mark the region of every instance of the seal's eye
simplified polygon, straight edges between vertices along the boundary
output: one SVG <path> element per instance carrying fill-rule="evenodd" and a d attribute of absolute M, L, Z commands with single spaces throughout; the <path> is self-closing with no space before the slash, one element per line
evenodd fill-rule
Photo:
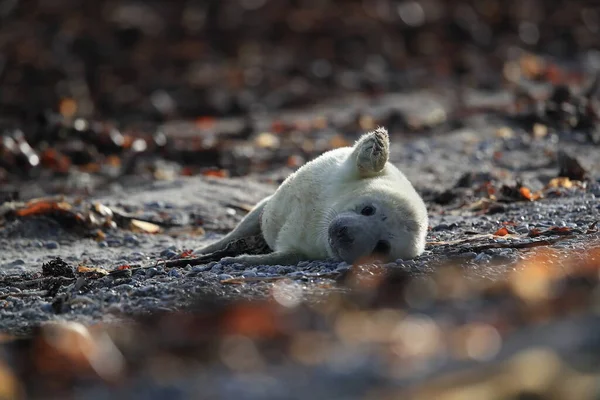
<path fill-rule="evenodd" d="M 381 240 L 377 242 L 377 243 L 374 250 L 373 249 L 373 254 L 375 254 L 386 255 L 390 253 L 391 247 L 389 242 L 385 240 Z"/>
<path fill-rule="evenodd" d="M 361 210 L 361 214 L 366 216 L 370 216 L 374 214 L 376 210 L 375 207 L 368 205 L 370 206 L 366 206 Z"/>

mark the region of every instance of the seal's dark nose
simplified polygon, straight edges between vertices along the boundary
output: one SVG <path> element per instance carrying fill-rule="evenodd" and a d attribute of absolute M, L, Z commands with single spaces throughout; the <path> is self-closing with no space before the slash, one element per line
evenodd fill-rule
<path fill-rule="evenodd" d="M 346 244 L 352 244 L 354 240 L 352 236 L 349 231 L 348 227 L 346 226 L 341 226 L 337 228 L 335 233 L 338 240 L 339 241 Z"/>

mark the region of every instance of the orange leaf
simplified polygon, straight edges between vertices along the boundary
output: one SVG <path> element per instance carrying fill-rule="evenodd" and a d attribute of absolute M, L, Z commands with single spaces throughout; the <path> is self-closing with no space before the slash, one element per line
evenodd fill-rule
<path fill-rule="evenodd" d="M 225 178 L 229 176 L 229 171 L 224 169 L 216 169 L 218 170 L 210 169 L 212 170 L 208 170 L 202 171 L 202 175 L 205 176 L 221 178 Z"/>
<path fill-rule="evenodd" d="M 504 236 L 509 234 L 509 232 L 507 228 L 505 227 L 503 227 L 499 229 L 494 233 L 494 235 L 499 236 Z"/>
<path fill-rule="evenodd" d="M 131 268 L 131 266 L 129 265 L 121 265 L 116 268 L 118 270 L 126 270 Z"/>
<path fill-rule="evenodd" d="M 536 228 L 532 228 L 529 232 L 529 236 L 531 237 L 535 237 L 541 235 L 542 231 L 540 229 Z"/>
<path fill-rule="evenodd" d="M 216 120 L 214 117 L 208 116 L 197 117 L 195 123 L 198 128 L 203 129 L 209 129 L 215 126 Z"/>
<path fill-rule="evenodd" d="M 530 189 L 529 189 L 525 187 L 521 187 L 519 190 L 520 193 L 522 197 L 528 200 L 532 201 L 533 199 Z"/>
<path fill-rule="evenodd" d="M 22 209 L 16 211 L 16 215 L 21 217 L 34 215 L 45 214 L 54 211 L 67 211 L 71 209 L 71 207 L 68 203 L 64 202 L 58 202 L 41 200 L 27 204 L 26 208 Z"/>
<path fill-rule="evenodd" d="M 184 176 L 193 176 L 194 174 L 194 170 L 190 167 L 183 167 L 181 170 L 181 175 Z"/>
<path fill-rule="evenodd" d="M 78 274 L 93 275 L 99 275 L 103 276 L 108 274 L 108 272 L 102 268 L 90 267 L 82 266 L 78 266 L 77 271 Z"/>
<path fill-rule="evenodd" d="M 302 157 L 297 155 L 293 155 L 287 158 L 287 166 L 290 168 L 297 168 L 303 165 L 304 161 Z"/>
<path fill-rule="evenodd" d="M 571 230 L 571 228 L 567 227 L 553 227 L 549 229 L 551 230 L 549 231 L 556 232 L 562 232 L 562 233 L 566 232 L 570 232 Z"/>
<path fill-rule="evenodd" d="M 68 118 L 73 116 L 76 114 L 77 110 L 77 103 L 71 98 L 65 98 L 60 101 L 59 107 L 59 111 L 63 116 Z"/>
<path fill-rule="evenodd" d="M 272 131 L 276 133 L 281 133 L 285 130 L 285 126 L 283 122 L 281 121 L 273 121 L 272 124 Z"/>
<path fill-rule="evenodd" d="M 193 250 L 185 250 L 180 254 L 180 258 L 185 258 L 189 257 L 193 255 Z"/>

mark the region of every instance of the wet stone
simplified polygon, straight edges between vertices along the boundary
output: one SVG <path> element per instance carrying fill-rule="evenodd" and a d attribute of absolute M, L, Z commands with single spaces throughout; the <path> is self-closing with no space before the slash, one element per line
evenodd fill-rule
<path fill-rule="evenodd" d="M 145 275 L 150 278 L 156 275 L 158 271 L 156 268 L 152 267 L 147 269 Z"/>
<path fill-rule="evenodd" d="M 217 264 L 210 264 L 206 265 L 196 266 L 192 267 L 191 271 L 194 272 L 198 273 L 199 272 L 204 272 L 210 270 L 215 266 L 217 266 Z"/>
<path fill-rule="evenodd" d="M 125 235 L 123 241 L 127 244 L 135 245 L 139 245 L 139 240 L 135 235 L 127 234 L 129 235 Z"/>
<path fill-rule="evenodd" d="M 170 249 L 167 249 L 160 253 L 161 258 L 170 259 L 177 256 L 178 254 L 178 253 Z"/>
<path fill-rule="evenodd" d="M 279 266 L 277 269 L 277 274 L 284 275 L 289 274 L 295 271 L 295 268 L 287 266 Z"/>
<path fill-rule="evenodd" d="M 182 276 L 180 271 L 178 269 L 174 268 L 168 272 L 168 276 L 176 278 L 180 278 Z"/>

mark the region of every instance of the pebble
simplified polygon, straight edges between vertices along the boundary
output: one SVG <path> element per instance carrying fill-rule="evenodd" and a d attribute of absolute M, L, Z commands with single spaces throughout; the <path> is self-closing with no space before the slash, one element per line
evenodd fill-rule
<path fill-rule="evenodd" d="M 295 272 L 295 268 L 288 266 L 279 266 L 277 269 L 277 274 L 284 275 L 292 273 L 294 270 Z"/>
<path fill-rule="evenodd" d="M 156 275 L 158 271 L 157 268 L 153 267 L 147 269 L 145 275 L 150 278 L 155 276 Z"/>
<path fill-rule="evenodd" d="M 126 244 L 139 245 L 139 240 L 135 235 L 129 234 L 124 236 L 124 241 Z"/>
<path fill-rule="evenodd" d="M 99 243 L 98 241 L 98 246 L 102 248 L 108 247 L 108 243 L 105 241 L 100 241 Z"/>
<path fill-rule="evenodd" d="M 145 206 L 149 208 L 152 208 L 159 209 L 164 207 L 164 203 L 160 201 L 153 201 L 151 202 L 145 203 Z"/>
<path fill-rule="evenodd" d="M 176 268 L 172 268 L 168 273 L 168 276 L 176 278 L 180 278 L 182 276 L 180 270 Z"/>
<path fill-rule="evenodd" d="M 131 291 L 135 288 L 132 285 L 128 284 L 122 284 L 115 287 L 115 290 L 122 291 Z"/>
<path fill-rule="evenodd" d="M 45 248 L 48 249 L 58 249 L 60 246 L 58 242 L 54 241 L 48 241 L 47 243 L 46 241 Z"/>
<path fill-rule="evenodd" d="M 488 262 L 493 258 L 489 255 L 484 253 L 479 253 L 474 259 L 475 262 L 479 262 L 484 263 L 484 262 Z"/>
<path fill-rule="evenodd" d="M 523 234 L 525 234 L 529 232 L 529 226 L 527 225 L 519 225 L 515 227 L 515 231 L 518 233 Z"/>
<path fill-rule="evenodd" d="M 218 277 L 219 280 L 224 280 L 233 279 L 233 276 L 229 274 L 220 274 Z"/>
<path fill-rule="evenodd" d="M 42 315 L 39 311 L 32 309 L 25 309 L 21 314 L 22 317 L 29 320 L 36 320 L 40 318 L 41 316 L 43 319 L 43 313 Z"/>
<path fill-rule="evenodd" d="M 170 259 L 178 255 L 178 253 L 170 249 L 167 249 L 160 253 L 160 256 L 163 258 Z"/>
<path fill-rule="evenodd" d="M 350 265 L 348 263 L 344 262 L 340 262 L 336 267 L 336 271 L 345 271 L 349 269 L 350 267 Z"/>
<path fill-rule="evenodd" d="M 209 265 L 204 265 L 196 266 L 192 267 L 191 271 L 194 272 L 198 273 L 199 272 L 204 272 L 210 270 L 215 265 L 207 264 Z"/>
<path fill-rule="evenodd" d="M 276 266 L 268 266 L 264 272 L 265 272 L 271 275 L 278 275 L 279 273 L 279 268 Z M 309 263 L 305 264 L 308 265 L 308 264 Z"/>
<path fill-rule="evenodd" d="M 245 278 L 257 277 L 257 272 L 254 270 L 250 270 L 242 273 L 242 276 Z"/>
<path fill-rule="evenodd" d="M 454 223 L 448 224 L 442 223 L 432 228 L 432 231 L 441 231 L 452 230 L 458 227 L 458 224 Z"/>
<path fill-rule="evenodd" d="M 141 252 L 134 252 L 129 255 L 130 260 L 138 261 L 141 260 L 145 258 L 145 254 Z"/>
<path fill-rule="evenodd" d="M 118 247 L 122 245 L 122 241 L 120 239 L 114 238 L 109 238 L 111 239 L 107 239 L 106 242 L 109 247 Z"/>

